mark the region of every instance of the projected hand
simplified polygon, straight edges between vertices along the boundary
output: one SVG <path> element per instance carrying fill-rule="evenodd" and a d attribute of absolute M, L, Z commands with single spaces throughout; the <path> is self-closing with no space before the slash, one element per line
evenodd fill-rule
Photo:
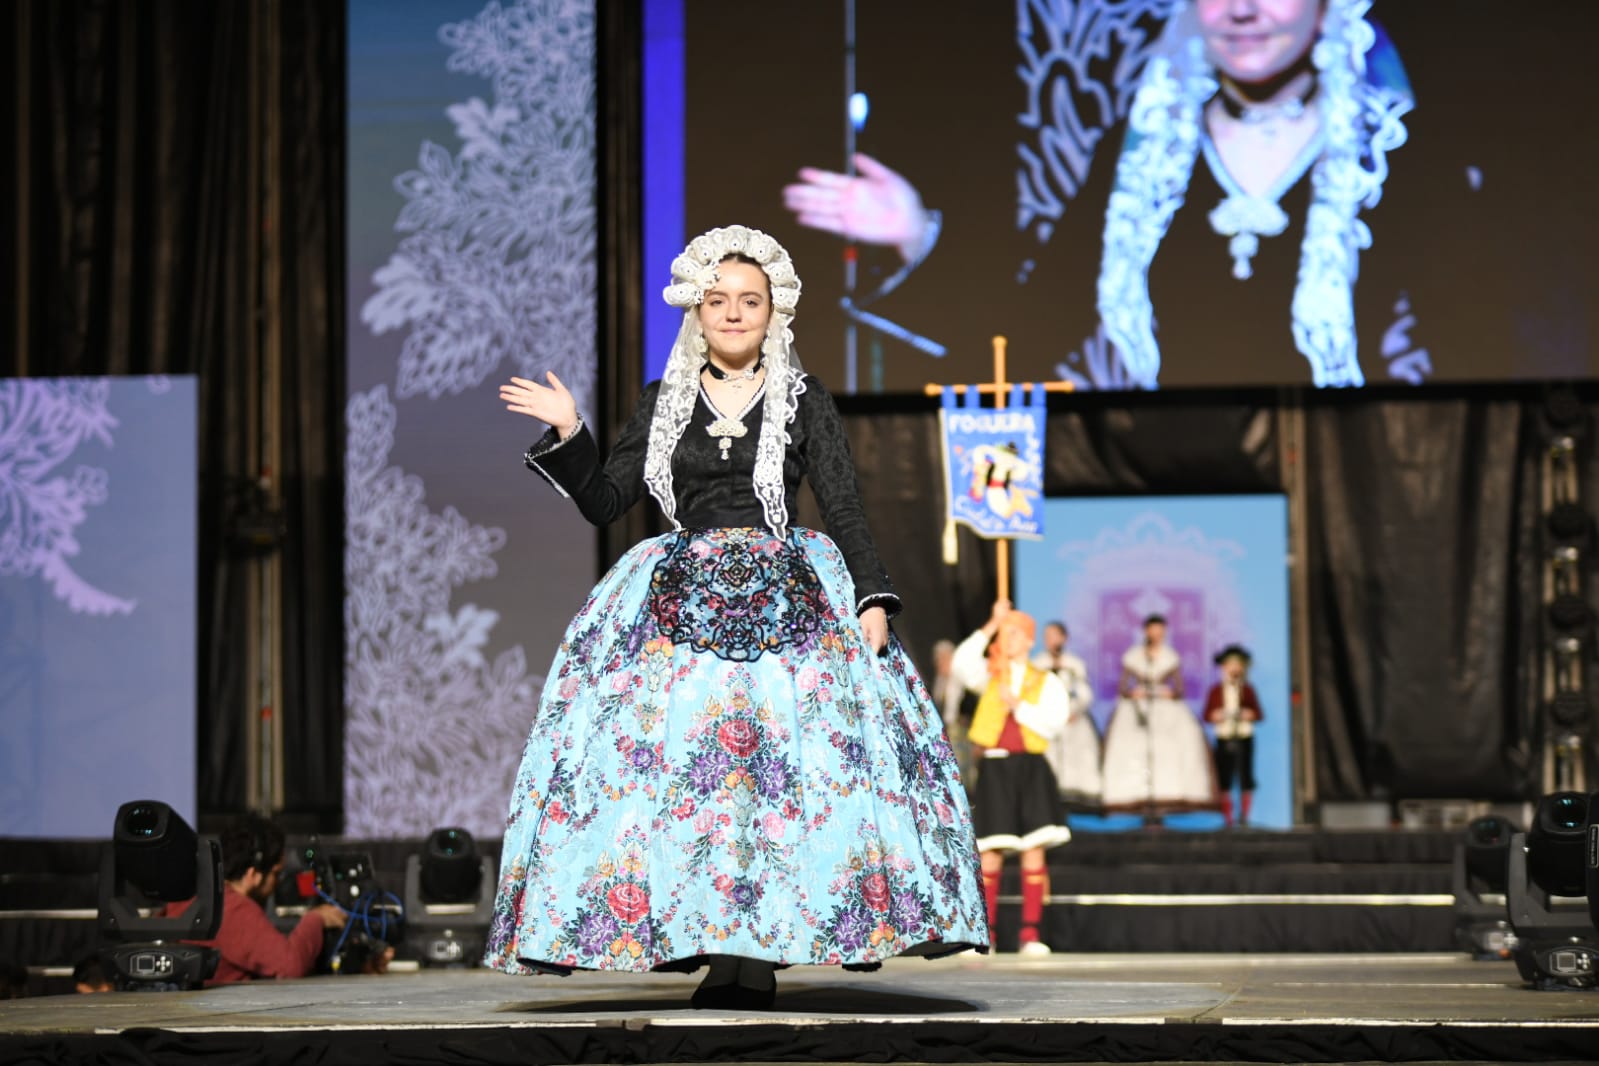
<path fill-rule="evenodd" d="M 917 189 L 900 174 L 867 155 L 858 154 L 853 158 L 859 174 L 855 176 L 809 167 L 799 170 L 799 181 L 783 188 L 784 204 L 804 226 L 834 233 L 853 241 L 894 247 L 907 263 L 921 254 L 927 237 L 928 217 Z"/>
<path fill-rule="evenodd" d="M 569 435 L 579 422 L 575 401 L 567 389 L 553 372 L 546 372 L 548 387 L 527 379 L 512 377 L 509 384 L 502 384 L 498 397 L 507 404 L 507 410 L 532 416 L 548 424 L 564 438 Z"/>
<path fill-rule="evenodd" d="M 860 614 L 859 618 L 867 640 L 875 653 L 881 654 L 886 646 L 888 637 L 888 625 L 886 611 L 881 607 L 870 607 Z"/>

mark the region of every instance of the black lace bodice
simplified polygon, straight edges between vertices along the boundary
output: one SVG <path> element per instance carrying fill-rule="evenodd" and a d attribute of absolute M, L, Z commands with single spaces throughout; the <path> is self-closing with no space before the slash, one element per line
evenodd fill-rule
<path fill-rule="evenodd" d="M 835 401 L 815 377 L 806 376 L 784 463 L 785 502 L 792 521 L 801 477 L 809 478 L 829 535 L 843 554 L 856 588 L 859 609 L 876 604 L 896 614 L 900 605 L 876 552 L 861 503 L 853 462 Z M 691 419 L 673 452 L 672 469 L 677 518 L 684 528 L 766 527 L 765 515 L 753 487 L 753 471 L 765 407 L 756 396 L 743 419 L 747 434 L 733 440 L 727 460 L 722 459 L 719 443 L 706 432 L 717 416 L 702 390 Z M 646 492 L 643 475 L 649 433 L 659 382 L 646 386 L 636 410 L 602 465 L 594 439 L 585 426 L 563 443 L 550 430 L 528 451 L 527 464 L 576 502 L 583 516 L 596 525 L 609 524 L 633 506 Z"/>

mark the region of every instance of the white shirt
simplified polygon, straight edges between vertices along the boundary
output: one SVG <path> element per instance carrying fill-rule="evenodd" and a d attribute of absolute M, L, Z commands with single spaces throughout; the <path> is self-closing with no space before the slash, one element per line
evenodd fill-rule
<path fill-rule="evenodd" d="M 1053 738 L 1064 728 L 1071 715 L 1071 698 L 1060 678 L 1045 670 L 1037 703 L 1020 702 L 1012 713 L 1019 723 L 1045 739 Z M 985 692 L 990 680 L 986 652 L 990 637 L 979 629 L 957 646 L 951 669 L 952 675 L 973 692 Z M 1009 686 L 1012 693 L 1019 695 L 1026 678 L 1026 663 L 1014 662 L 1010 669 Z"/>
<path fill-rule="evenodd" d="M 1086 664 L 1081 658 L 1068 651 L 1063 651 L 1057 658 L 1046 651 L 1040 651 L 1030 660 L 1035 667 L 1051 673 L 1060 679 L 1067 689 L 1072 715 L 1078 715 L 1089 712 L 1093 702 L 1093 695 L 1086 669 Z"/>

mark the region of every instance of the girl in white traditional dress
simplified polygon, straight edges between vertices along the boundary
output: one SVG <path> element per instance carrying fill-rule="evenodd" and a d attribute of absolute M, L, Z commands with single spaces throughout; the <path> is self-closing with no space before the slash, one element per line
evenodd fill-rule
<path fill-rule="evenodd" d="M 1083 659 L 1067 650 L 1069 635 L 1065 622 L 1051 621 L 1044 626 L 1043 649 L 1033 656 L 1032 665 L 1055 674 L 1062 682 L 1070 698 L 1070 714 L 1065 727 L 1051 741 L 1046 757 L 1055 773 L 1062 799 L 1073 809 L 1097 809 L 1101 801 L 1101 740 L 1092 716 L 1093 692 Z"/>
<path fill-rule="evenodd" d="M 1210 751 L 1198 718 L 1184 700 L 1180 656 L 1166 641 L 1167 620 L 1158 614 L 1149 616 L 1143 623 L 1143 640 L 1124 655 L 1119 702 L 1106 730 L 1103 781 L 1105 809 L 1136 812 L 1151 816 L 1176 811 L 1213 807 L 1215 798 Z"/>

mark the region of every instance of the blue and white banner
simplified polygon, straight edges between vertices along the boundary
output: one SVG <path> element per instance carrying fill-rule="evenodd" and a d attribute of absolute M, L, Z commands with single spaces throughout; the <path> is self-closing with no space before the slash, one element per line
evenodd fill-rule
<path fill-rule="evenodd" d="M 1043 534 L 1043 487 L 1045 414 L 1045 390 L 1038 385 L 1012 386 L 1005 408 L 982 408 L 980 393 L 974 388 L 944 387 L 940 412 L 948 523 L 961 522 L 985 538 L 1040 538 Z"/>

